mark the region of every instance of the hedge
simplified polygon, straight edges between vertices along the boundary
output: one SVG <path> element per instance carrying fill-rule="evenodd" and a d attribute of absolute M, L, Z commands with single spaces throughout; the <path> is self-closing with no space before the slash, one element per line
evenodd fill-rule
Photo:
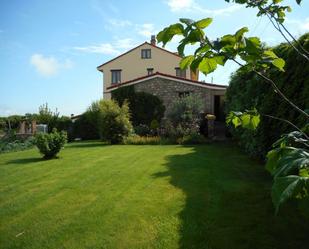
<path fill-rule="evenodd" d="M 262 80 L 252 72 L 244 72 L 238 69 L 231 77 L 230 83 L 226 93 L 226 112 L 233 111 L 242 111 L 256 107 L 260 113 L 267 114 L 283 118 L 292 121 L 300 127 L 305 126 L 305 118 L 293 109 L 275 93 L 270 85 Z M 275 53 L 286 61 L 285 72 L 280 72 L 276 70 L 269 71 L 269 76 L 278 86 L 285 95 L 293 102 L 304 110 L 309 109 L 309 63 L 287 44 L 283 43 L 273 48 Z M 272 144 L 283 134 L 292 131 L 294 128 L 283 122 L 263 117 L 261 117 L 261 122 L 257 130 L 254 132 L 247 130 L 230 128 L 232 135 L 237 138 L 241 146 L 252 156 L 261 158 L 265 158 L 266 152 L 270 149 Z M 299 42 L 304 46 L 307 51 L 309 50 L 309 33 L 307 33 L 299 38 Z"/>

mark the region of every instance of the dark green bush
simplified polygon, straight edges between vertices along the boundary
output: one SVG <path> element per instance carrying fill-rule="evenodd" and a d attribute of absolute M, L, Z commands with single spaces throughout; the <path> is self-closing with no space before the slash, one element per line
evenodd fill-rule
<path fill-rule="evenodd" d="M 6 152 L 17 151 L 28 149 L 33 147 L 34 145 L 34 138 L 32 137 L 22 137 L 16 136 L 15 132 L 12 132 L 5 135 L 5 136 L 0 139 L 0 153 Z"/>
<path fill-rule="evenodd" d="M 146 125 L 149 127 L 151 123 L 154 119 L 160 122 L 164 115 L 165 109 L 162 101 L 158 97 L 146 92 L 135 92 L 134 86 L 126 86 L 113 91 L 112 94 L 112 99 L 118 102 L 119 106 L 123 104 L 126 99 L 129 103 L 129 107 L 131 115 L 131 119 L 134 126 L 137 126 L 141 124 Z"/>
<path fill-rule="evenodd" d="M 111 100 L 101 100 L 99 103 L 99 111 L 100 109 L 99 118 L 99 130 L 101 139 L 108 142 L 112 144 L 117 144 L 122 142 L 125 137 L 132 133 L 133 129 L 132 125 L 130 121 L 130 116 L 128 104 L 125 101 L 121 107 L 115 101 Z"/>
<path fill-rule="evenodd" d="M 56 157 L 56 156 L 60 151 L 63 147 L 67 141 L 67 133 L 64 131 L 59 132 L 55 129 L 50 133 L 38 133 L 35 137 L 35 143 L 41 153 L 45 159 L 50 159 Z"/>
<path fill-rule="evenodd" d="M 253 73 L 239 70 L 232 75 L 226 95 L 226 112 L 233 111 L 242 111 L 255 107 L 261 113 L 275 116 L 293 121 L 300 127 L 305 126 L 305 121 L 303 117 L 293 109 L 274 92 L 271 86 Z M 296 52 L 288 44 L 281 44 L 274 48 L 275 53 L 286 61 L 285 72 L 282 72 L 274 70 L 269 73 L 269 78 L 273 79 L 281 90 L 290 100 L 303 109 L 309 109 L 309 64 Z M 283 122 L 267 118 L 262 116 L 260 124 L 256 131 L 245 130 L 240 128 L 235 129 L 231 128 L 231 133 L 239 142 L 242 147 L 252 156 L 261 158 L 265 158 L 266 153 L 270 150 L 272 144 L 279 139 L 280 135 L 292 131 L 294 128 Z M 309 34 L 307 33 L 298 40 L 309 51 Z"/>
<path fill-rule="evenodd" d="M 142 136 L 150 135 L 151 134 L 151 130 L 147 125 L 141 124 L 136 126 L 135 125 L 134 130 L 135 134 Z"/>
<path fill-rule="evenodd" d="M 187 145 L 200 144 L 204 144 L 208 142 L 208 141 L 202 134 L 198 133 L 191 133 L 193 134 L 186 135 L 181 138 L 180 137 L 177 141 L 177 143 Z"/>

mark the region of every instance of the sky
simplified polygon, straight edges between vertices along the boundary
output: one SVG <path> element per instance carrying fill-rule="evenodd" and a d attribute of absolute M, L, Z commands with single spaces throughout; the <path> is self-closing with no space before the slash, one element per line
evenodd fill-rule
<path fill-rule="evenodd" d="M 256 10 L 248 9 L 240 5 L 227 3 L 223 0 L 158 0 L 154 1 L 144 0 L 87 0 L 0 0 L 0 116 L 6 116 L 15 114 L 36 113 L 40 105 L 47 103 L 52 110 L 58 109 L 61 115 L 80 114 L 94 101 L 102 98 L 103 86 L 103 75 L 95 67 L 142 43 L 150 40 L 151 34 L 156 34 L 166 26 L 177 22 L 179 18 L 191 18 L 196 20 L 212 16 L 213 22 L 207 29 L 206 33 L 212 40 L 229 33 L 233 33 L 238 29 L 245 26 L 249 28 L 248 36 L 258 36 L 269 45 L 277 45 L 284 40 L 265 17 L 256 17 Z M 282 1 L 291 6 L 293 11 L 287 15 L 286 25 L 293 35 L 297 37 L 304 33 L 309 31 L 309 0 L 303 0 L 301 7 L 297 5 L 291 0 Z M 220 68 L 214 73 L 199 77 L 207 82 L 228 85 L 230 74 L 238 68 L 231 62 Z M 174 39 L 166 48 L 172 51 L 176 51 L 178 39 Z M 189 48 L 185 51 L 188 55 L 193 50 Z"/>

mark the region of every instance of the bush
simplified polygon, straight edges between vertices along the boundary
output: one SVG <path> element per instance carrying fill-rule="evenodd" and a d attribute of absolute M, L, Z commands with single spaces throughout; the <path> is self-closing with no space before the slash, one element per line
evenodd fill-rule
<path fill-rule="evenodd" d="M 199 144 L 204 144 L 208 142 L 208 140 L 202 135 L 198 133 L 191 133 L 193 134 L 186 135 L 181 138 L 180 138 L 176 141 L 180 144 L 188 145 Z"/>
<path fill-rule="evenodd" d="M 35 143 L 39 150 L 41 154 L 43 154 L 45 159 L 49 159 L 54 158 L 58 154 L 65 144 L 67 140 L 67 133 L 64 131 L 59 132 L 55 129 L 50 133 L 38 133 L 35 137 Z"/>
<path fill-rule="evenodd" d="M 141 124 L 139 125 L 134 127 L 134 130 L 135 134 L 142 136 L 150 135 L 151 134 L 151 130 L 150 129 L 147 125 Z"/>
<path fill-rule="evenodd" d="M 173 144 L 173 142 L 171 140 L 157 136 L 144 136 L 135 135 L 127 137 L 124 140 L 124 144 L 131 145 L 160 145 L 169 144 Z"/>
<path fill-rule="evenodd" d="M 128 105 L 125 101 L 121 107 L 114 101 L 112 100 L 101 100 L 99 103 L 99 130 L 101 139 L 108 142 L 112 144 L 117 144 L 122 142 L 124 138 L 129 135 L 132 131 L 132 125 L 130 121 L 130 115 Z"/>
<path fill-rule="evenodd" d="M 164 115 L 165 108 L 161 99 L 149 93 L 143 92 L 135 92 L 134 86 L 125 86 L 127 87 L 122 87 L 112 92 L 112 97 L 119 105 L 123 104 L 126 99 L 129 103 L 129 107 L 131 115 L 131 119 L 134 126 L 137 126 L 141 124 L 146 125 L 149 127 L 151 123 L 154 119 L 160 122 Z"/>
<path fill-rule="evenodd" d="M 187 135 L 195 133 L 199 133 L 201 117 L 201 113 L 203 110 L 203 106 L 202 101 L 199 97 L 194 95 L 191 95 L 186 97 L 182 98 L 174 102 L 170 111 L 167 115 L 168 119 L 164 125 L 165 131 L 165 135 L 172 138 L 180 138 Z"/>
<path fill-rule="evenodd" d="M 255 107 L 260 113 L 271 115 L 287 119 L 295 122 L 299 127 L 303 127 L 306 123 L 303 117 L 293 109 L 274 92 L 267 83 L 263 82 L 258 76 L 251 72 L 244 72 L 238 69 L 231 77 L 230 83 L 226 93 L 226 112 L 238 110 L 241 111 Z M 294 103 L 304 110 L 309 108 L 309 103 L 308 99 L 309 93 L 309 79 L 308 75 L 309 69 L 309 64 L 300 56 L 288 44 L 281 44 L 273 49 L 275 53 L 286 61 L 285 72 L 276 71 L 274 70 L 269 73 L 269 78 L 273 79 L 284 94 Z M 240 145 L 249 155 L 263 159 L 265 158 L 266 153 L 270 150 L 273 143 L 280 138 L 280 135 L 291 132 L 294 128 L 281 121 L 266 118 L 262 116 L 260 124 L 256 131 L 245 130 L 241 128 L 236 129 L 232 128 L 230 130 L 233 136 L 238 140 Z M 309 32 L 298 40 L 309 51 L 309 42 L 307 41 L 309 37 Z"/>
<path fill-rule="evenodd" d="M 11 133 L 0 140 L 0 153 L 6 152 L 17 151 L 28 149 L 33 147 L 34 145 L 34 137 L 30 137 L 24 138 L 18 137 L 13 133 Z"/>

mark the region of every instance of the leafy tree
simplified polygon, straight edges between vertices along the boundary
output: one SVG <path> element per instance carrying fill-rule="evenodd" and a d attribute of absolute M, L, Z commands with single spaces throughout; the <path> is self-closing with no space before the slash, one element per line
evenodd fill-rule
<path fill-rule="evenodd" d="M 39 112 L 36 117 L 38 123 L 47 124 L 48 128 L 48 132 L 51 132 L 56 126 L 56 125 L 59 115 L 57 108 L 54 113 L 48 106 L 48 103 L 44 104 L 39 107 Z"/>
<path fill-rule="evenodd" d="M 212 42 L 204 31 L 211 23 L 213 19 L 207 18 L 196 21 L 189 19 L 181 18 L 179 23 L 173 24 L 163 30 L 158 34 L 157 39 L 164 45 L 170 41 L 175 35 L 179 35 L 183 37 L 178 46 L 178 52 L 183 58 L 179 64 L 182 69 L 189 67 L 194 71 L 198 69 L 205 74 L 211 73 L 216 69 L 218 65 L 224 66 L 226 61 L 230 60 L 242 67 L 242 70 L 251 71 L 275 91 L 276 94 L 292 108 L 296 110 L 304 119 L 307 124 L 309 120 L 309 114 L 289 99 L 281 90 L 273 79 L 269 78 L 268 72 L 271 70 L 278 70 L 284 73 L 285 60 L 281 58 L 271 49 L 264 47 L 261 41 L 258 37 L 244 37 L 248 31 L 248 27 L 244 27 L 240 29 L 233 34 L 228 34 Z M 292 171 L 288 170 L 280 177 L 274 176 L 273 193 L 273 200 L 277 211 L 281 204 L 290 198 L 297 197 L 308 197 L 309 189 L 309 178 L 308 174 L 309 162 L 308 150 L 309 144 L 309 138 L 305 131 L 304 131 L 292 122 L 284 117 L 278 117 L 274 115 L 268 115 L 269 118 L 276 119 L 289 124 L 299 132 L 298 136 L 289 135 L 282 137 L 285 139 L 279 142 L 274 144 L 274 149 L 268 155 L 268 161 L 273 155 L 272 169 L 277 169 L 282 167 L 282 161 L 284 161 L 286 167 L 291 167 L 297 171 L 297 175 L 289 175 Z M 233 0 L 234 2 L 258 9 L 257 15 L 266 15 L 275 27 L 283 36 L 292 47 L 308 62 L 308 51 L 299 44 L 284 26 L 285 12 L 292 9 L 288 6 L 279 5 L 282 0 Z M 248 129 L 256 129 L 259 124 L 261 115 L 258 110 L 254 109 L 243 112 L 231 112 L 227 118 L 227 122 L 236 126 L 241 126 Z M 185 46 L 198 43 L 198 47 L 192 55 L 184 56 Z M 286 139 L 291 139 L 294 149 L 289 149 L 290 146 Z M 298 147 L 297 141 L 301 140 L 305 147 Z M 301 0 L 295 0 L 299 5 Z M 281 150 L 286 147 L 289 148 Z M 231 2 L 232 0 L 225 1 Z"/>
<path fill-rule="evenodd" d="M 128 104 L 125 101 L 121 107 L 115 101 L 111 100 L 102 100 L 98 102 L 100 114 L 99 112 L 99 130 L 100 136 L 102 140 L 110 142 L 112 144 L 117 144 L 122 142 L 124 138 L 130 134 L 133 130 L 132 125 L 130 121 L 130 116 Z"/>

